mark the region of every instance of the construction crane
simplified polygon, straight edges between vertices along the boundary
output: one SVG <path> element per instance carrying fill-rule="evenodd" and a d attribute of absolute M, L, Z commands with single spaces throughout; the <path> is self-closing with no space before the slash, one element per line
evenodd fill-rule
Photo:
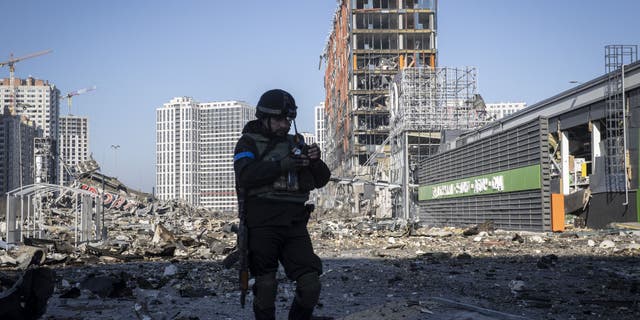
<path fill-rule="evenodd" d="M 12 115 L 15 111 L 15 104 L 16 102 L 14 77 L 15 69 L 15 63 L 24 60 L 50 53 L 53 50 L 49 49 L 50 50 L 46 50 L 30 54 L 20 57 L 14 57 L 12 52 L 10 55 L 10 59 L 6 61 L 0 62 L 0 67 L 9 66 L 10 76 L 10 86 L 11 94 L 12 100 L 11 98 L 10 112 Z"/>
<path fill-rule="evenodd" d="M 60 99 L 67 99 L 68 105 L 68 111 L 69 115 L 71 114 L 72 100 L 73 96 L 75 96 L 86 93 L 92 91 L 96 89 L 96 85 L 91 87 L 82 89 L 70 92 L 60 97 Z"/>

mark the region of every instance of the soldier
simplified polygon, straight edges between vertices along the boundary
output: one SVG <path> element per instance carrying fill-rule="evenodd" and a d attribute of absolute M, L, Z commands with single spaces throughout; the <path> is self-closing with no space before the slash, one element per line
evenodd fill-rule
<path fill-rule="evenodd" d="M 255 280 L 253 287 L 254 298 L 253 307 L 256 319 L 275 319 L 275 301 L 277 290 L 276 271 L 281 263 L 289 279 L 296 281 L 296 295 L 289 311 L 289 319 L 311 319 L 314 308 L 318 301 L 321 288 L 319 276 L 322 272 L 321 259 L 314 253 L 310 237 L 306 226 L 313 206 L 306 204 L 311 190 L 322 187 L 328 183 L 331 173 L 325 163 L 320 159 L 321 153 L 317 144 L 306 145 L 300 134 L 288 135 L 298 110 L 294 98 L 284 90 L 274 89 L 266 92 L 261 96 L 256 108 L 256 119 L 247 123 L 234 151 L 234 168 L 239 197 L 243 197 L 248 231 L 249 269 Z"/>

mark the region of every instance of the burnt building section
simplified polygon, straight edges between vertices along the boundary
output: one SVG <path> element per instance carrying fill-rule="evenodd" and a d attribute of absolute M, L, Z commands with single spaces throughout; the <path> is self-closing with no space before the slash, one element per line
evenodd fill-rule
<path fill-rule="evenodd" d="M 478 129 L 465 133 L 452 142 L 445 144 L 440 152 L 420 163 L 419 220 L 442 225 L 470 225 L 489 220 L 494 221 L 503 228 L 552 231 L 563 231 L 566 221 L 598 229 L 611 223 L 640 222 L 640 152 L 640 64 L 637 60 L 637 46 L 614 45 L 605 47 L 605 74 Z"/>
<path fill-rule="evenodd" d="M 377 158 L 388 158 L 390 151 L 389 140 L 390 128 L 389 91 L 394 78 L 404 67 L 436 67 L 436 21 L 437 1 L 399 0 L 343 0 L 339 4 L 334 17 L 332 29 L 323 56 L 326 62 L 325 82 L 326 96 L 325 104 L 327 137 L 327 163 L 337 176 L 364 176 L 371 179 L 376 166 L 379 162 L 370 160 Z"/>

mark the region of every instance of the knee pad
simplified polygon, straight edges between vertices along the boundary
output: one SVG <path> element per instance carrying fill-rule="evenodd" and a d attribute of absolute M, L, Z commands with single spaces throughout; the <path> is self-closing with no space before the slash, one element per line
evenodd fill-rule
<path fill-rule="evenodd" d="M 259 309 L 263 310 L 264 309 L 274 308 L 276 295 L 277 291 L 276 273 L 269 273 L 267 274 L 255 277 L 255 282 L 253 286 L 254 300 L 254 306 Z"/>
<path fill-rule="evenodd" d="M 296 284 L 296 296 L 295 300 L 301 307 L 308 308 L 314 308 L 317 303 L 319 299 L 321 289 L 321 285 L 318 273 L 314 272 L 310 272 L 302 275 L 297 279 Z"/>

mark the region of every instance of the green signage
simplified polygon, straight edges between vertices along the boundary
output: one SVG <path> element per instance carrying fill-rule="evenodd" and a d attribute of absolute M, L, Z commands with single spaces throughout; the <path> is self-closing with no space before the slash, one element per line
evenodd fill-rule
<path fill-rule="evenodd" d="M 483 175 L 439 183 L 430 185 L 420 186 L 419 189 L 418 200 L 422 201 L 429 200 L 491 194 L 527 190 L 541 189 L 541 166 L 538 164 L 529 166 Z"/>

